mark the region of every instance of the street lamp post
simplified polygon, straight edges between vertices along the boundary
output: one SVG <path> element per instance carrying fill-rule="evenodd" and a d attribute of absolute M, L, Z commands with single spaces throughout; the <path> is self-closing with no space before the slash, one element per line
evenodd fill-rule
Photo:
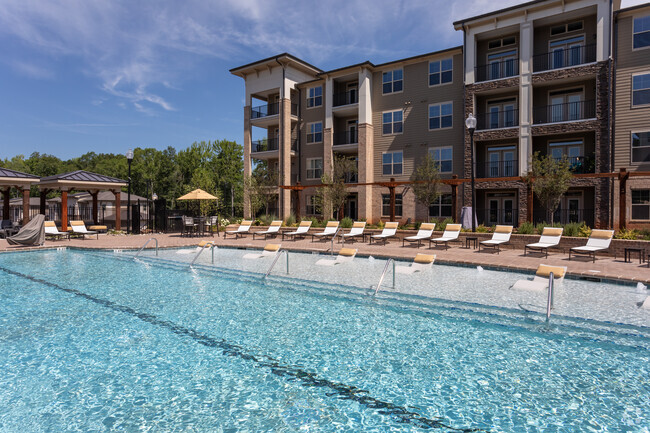
<path fill-rule="evenodd" d="M 133 158 L 133 151 L 134 150 L 130 149 L 126 152 L 126 156 L 128 164 L 128 183 L 127 206 L 127 234 L 130 234 L 131 225 L 130 220 L 131 208 L 130 210 L 131 200 L 131 165 Z"/>
<path fill-rule="evenodd" d="M 470 135 L 470 149 L 471 171 L 471 192 L 472 198 L 471 207 L 472 205 L 471 220 L 472 232 L 475 232 L 476 229 L 475 224 L 475 207 L 476 203 L 475 186 L 475 172 L 473 135 L 476 127 L 477 121 L 471 112 L 465 122 L 465 123 Z"/>

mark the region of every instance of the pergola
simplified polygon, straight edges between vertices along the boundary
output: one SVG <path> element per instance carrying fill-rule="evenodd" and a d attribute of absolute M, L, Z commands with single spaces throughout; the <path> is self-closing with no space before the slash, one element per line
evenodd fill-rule
<path fill-rule="evenodd" d="M 10 191 L 13 186 L 22 192 L 23 204 L 23 224 L 29 223 L 29 214 L 30 204 L 29 206 L 30 189 L 31 185 L 39 181 L 39 177 L 29 174 L 4 168 L 0 168 L 0 187 L 3 197 L 3 212 L 2 219 L 10 219 Z"/>
<path fill-rule="evenodd" d="M 86 191 L 92 196 L 92 215 L 94 224 L 98 224 L 98 200 L 97 198 L 99 191 L 109 191 L 113 193 L 115 197 L 115 206 L 116 212 L 115 227 L 116 231 L 121 229 L 121 220 L 120 216 L 121 200 L 120 201 L 121 188 L 127 186 L 127 181 L 120 179 L 81 170 L 42 178 L 38 184 L 40 192 L 40 203 L 41 213 L 45 213 L 47 193 L 52 190 L 61 190 L 61 225 L 64 231 L 68 224 L 68 207 L 67 200 L 69 191 L 76 190 Z"/>

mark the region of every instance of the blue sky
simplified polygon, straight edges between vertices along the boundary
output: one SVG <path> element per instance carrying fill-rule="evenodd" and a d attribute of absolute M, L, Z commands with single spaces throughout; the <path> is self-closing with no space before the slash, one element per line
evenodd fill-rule
<path fill-rule="evenodd" d="M 35 152 L 47 153 L 66 159 L 88 152 L 123 153 L 132 147 L 185 148 L 195 141 L 225 139 L 243 142 L 243 80 L 230 74 L 228 69 L 287 51 L 323 69 L 331 69 L 368 60 L 379 63 L 442 49 L 462 44 L 462 34 L 453 30 L 452 21 L 520 3 L 512 0 L 497 1 L 479 0 L 454 1 L 428 0 L 337 0 L 324 2 L 259 0 L 110 0 L 1 0 L 0 5 L 0 159 Z M 645 2 L 629 0 L 622 3 L 624 7 Z"/>

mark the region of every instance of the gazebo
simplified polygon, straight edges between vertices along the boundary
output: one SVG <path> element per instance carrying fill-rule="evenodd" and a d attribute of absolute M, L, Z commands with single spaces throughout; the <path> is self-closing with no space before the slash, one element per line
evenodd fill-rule
<path fill-rule="evenodd" d="M 120 179 L 81 170 L 77 171 L 41 178 L 37 185 L 39 187 L 41 199 L 40 203 L 41 213 L 45 213 L 46 203 L 46 196 L 49 191 L 54 190 L 61 190 L 61 227 L 68 227 L 68 207 L 67 200 L 69 191 L 76 190 L 86 191 L 92 196 L 92 216 L 94 224 L 98 224 L 98 200 L 97 198 L 99 191 L 108 191 L 112 192 L 115 198 L 115 208 L 119 210 L 121 205 L 120 195 L 121 193 L 121 188 L 128 185 L 127 181 Z M 120 211 L 116 212 L 115 229 L 120 231 L 121 225 Z"/>
<path fill-rule="evenodd" d="M 13 186 L 22 192 L 23 206 L 23 224 L 29 223 L 30 197 L 30 188 L 32 184 L 39 182 L 39 177 L 29 174 L 5 168 L 0 168 L 0 187 L 3 197 L 3 204 L 2 219 L 10 219 L 10 191 Z"/>

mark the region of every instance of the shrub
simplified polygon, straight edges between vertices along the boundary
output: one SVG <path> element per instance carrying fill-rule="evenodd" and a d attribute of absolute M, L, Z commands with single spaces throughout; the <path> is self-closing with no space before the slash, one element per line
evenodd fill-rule
<path fill-rule="evenodd" d="M 522 234 L 533 234 L 535 229 L 534 225 L 530 222 L 522 222 L 517 229 L 517 233 Z"/>
<path fill-rule="evenodd" d="M 380 220 L 377 224 L 377 228 L 381 230 L 383 230 L 384 226 L 385 226 L 385 222 Z"/>
<path fill-rule="evenodd" d="M 296 221 L 296 217 L 294 213 L 292 212 L 291 212 L 285 221 L 285 225 L 290 227 L 295 225 Z"/>
<path fill-rule="evenodd" d="M 614 237 L 617 239 L 622 239 L 635 240 L 638 238 L 639 234 L 637 230 L 633 229 L 627 229 L 623 228 L 616 233 Z"/>
<path fill-rule="evenodd" d="M 644 228 L 640 230 L 639 233 L 643 240 L 650 240 L 650 229 L 648 228 Z"/>
<path fill-rule="evenodd" d="M 260 216 L 258 220 L 259 220 L 261 224 L 257 224 L 257 225 L 261 225 L 270 226 L 271 222 L 278 219 L 279 218 L 275 215 L 271 214 L 272 215 L 266 215 Z"/>
<path fill-rule="evenodd" d="M 227 227 L 230 223 L 229 219 L 223 218 L 219 221 L 219 225 L 222 227 Z"/>
<path fill-rule="evenodd" d="M 352 227 L 354 222 L 351 218 L 347 217 L 345 217 L 341 220 L 340 225 L 341 226 L 339 227 L 348 229 Z"/>
<path fill-rule="evenodd" d="M 481 224 L 480 225 L 476 227 L 476 232 L 479 233 L 487 233 L 490 231 L 490 227 L 486 227 L 485 225 Z"/>
<path fill-rule="evenodd" d="M 448 217 L 436 223 L 436 230 L 444 231 L 446 228 L 447 224 L 453 224 L 454 222 L 453 218 Z"/>
<path fill-rule="evenodd" d="M 564 226 L 563 225 L 559 223 L 555 223 L 551 224 L 546 222 L 542 222 L 540 223 L 539 223 L 535 226 L 537 233 L 541 235 L 542 232 L 544 227 L 554 227 L 561 228 Z"/>
<path fill-rule="evenodd" d="M 584 224 L 583 222 L 579 223 L 575 222 L 571 223 L 569 223 L 564 226 L 563 236 L 572 236 L 574 237 L 579 236 L 580 230 L 580 229 Z"/>
<path fill-rule="evenodd" d="M 415 222 L 414 224 L 414 228 L 415 230 L 419 230 L 422 223 L 423 222 Z"/>
<path fill-rule="evenodd" d="M 585 224 L 584 224 L 580 227 L 578 235 L 580 237 L 588 237 L 591 235 L 592 229 Z"/>

